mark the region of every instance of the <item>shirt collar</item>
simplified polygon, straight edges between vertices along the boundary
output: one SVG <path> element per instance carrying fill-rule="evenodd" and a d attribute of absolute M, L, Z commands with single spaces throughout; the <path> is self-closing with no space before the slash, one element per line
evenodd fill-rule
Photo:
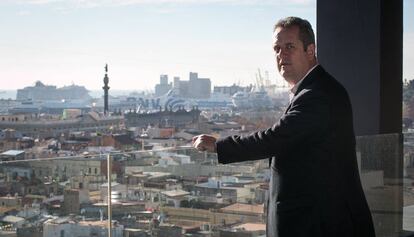
<path fill-rule="evenodd" d="M 316 68 L 319 64 L 317 64 L 314 66 L 309 70 L 308 71 L 303 78 L 294 85 L 290 90 L 291 94 L 294 94 L 292 95 L 296 94 L 297 91 L 300 85 L 304 79 L 305 78 L 307 77 L 310 72 Z"/>

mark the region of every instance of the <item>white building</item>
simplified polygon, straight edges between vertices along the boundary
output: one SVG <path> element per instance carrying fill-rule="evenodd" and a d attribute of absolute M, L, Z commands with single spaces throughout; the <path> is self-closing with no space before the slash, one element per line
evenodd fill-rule
<path fill-rule="evenodd" d="M 14 228 L 21 228 L 25 222 L 26 220 L 24 218 L 16 216 L 11 215 L 7 215 L 1 218 L 0 217 L 0 222 L 1 222 L 7 225 L 8 224 L 12 226 Z"/>
<path fill-rule="evenodd" d="M 164 191 L 162 192 L 163 198 L 164 199 L 166 200 L 166 203 L 172 203 L 176 209 L 180 207 L 180 203 L 182 200 L 186 200 L 188 195 L 190 194 L 189 192 L 182 190 L 171 190 L 169 191 Z"/>
<path fill-rule="evenodd" d="M 59 218 L 47 221 L 43 225 L 43 237 L 81 237 L 85 236 L 104 237 L 108 236 L 107 221 L 76 221 L 68 217 L 64 218 Z M 113 222 L 112 229 L 112 237 L 123 237 L 123 233 L 124 227 Z"/>
<path fill-rule="evenodd" d="M 191 162 L 191 157 L 187 155 L 173 153 L 165 152 L 158 152 L 160 153 L 156 153 L 161 157 L 159 160 L 159 165 L 163 167 L 165 167 L 173 165 L 177 165 L 190 164 Z"/>

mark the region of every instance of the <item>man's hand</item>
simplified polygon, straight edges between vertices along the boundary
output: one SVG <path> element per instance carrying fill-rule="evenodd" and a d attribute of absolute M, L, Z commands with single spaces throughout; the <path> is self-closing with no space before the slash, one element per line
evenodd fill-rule
<path fill-rule="evenodd" d="M 216 152 L 216 138 L 212 136 L 204 134 L 201 135 L 192 137 L 192 146 L 198 150 L 201 151 Z"/>

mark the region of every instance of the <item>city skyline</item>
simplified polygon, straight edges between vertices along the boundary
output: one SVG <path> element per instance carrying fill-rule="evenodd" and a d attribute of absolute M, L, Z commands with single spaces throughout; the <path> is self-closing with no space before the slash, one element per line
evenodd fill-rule
<path fill-rule="evenodd" d="M 261 1 L 209 0 L 201 2 L 192 0 L 158 0 L 154 1 L 138 0 L 119 1 L 115 0 L 88 1 L 34 0 L 7 0 L 0 3 L 0 27 L 4 30 L 0 42 L 0 66 L 4 80 L 10 82 L 3 85 L 2 90 L 13 90 L 33 85 L 39 80 L 49 85 L 61 86 L 75 84 L 84 86 L 91 90 L 98 90 L 103 86 L 104 66 L 109 63 L 110 90 L 153 90 L 161 74 L 169 74 L 170 83 L 175 75 L 186 81 L 190 72 L 198 72 L 201 77 L 210 78 L 213 86 L 236 84 L 247 85 L 255 82 L 255 74 L 258 68 L 269 73 L 272 83 L 283 84 L 283 80 L 276 71 L 271 44 L 272 28 L 277 19 L 290 15 L 295 15 L 308 19 L 316 30 L 316 0 L 275 1 Z M 414 0 L 404 0 L 404 55 L 403 79 L 414 79 L 414 17 L 406 13 L 414 7 Z"/>

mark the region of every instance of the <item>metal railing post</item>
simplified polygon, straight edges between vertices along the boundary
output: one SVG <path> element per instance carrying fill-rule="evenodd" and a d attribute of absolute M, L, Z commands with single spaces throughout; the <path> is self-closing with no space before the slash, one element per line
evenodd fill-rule
<path fill-rule="evenodd" d="M 108 237 L 112 237 L 112 205 L 111 201 L 112 197 L 111 179 L 112 175 L 112 166 L 111 157 L 109 153 L 107 156 L 107 167 L 108 185 L 108 196 L 107 200 L 108 214 Z"/>

